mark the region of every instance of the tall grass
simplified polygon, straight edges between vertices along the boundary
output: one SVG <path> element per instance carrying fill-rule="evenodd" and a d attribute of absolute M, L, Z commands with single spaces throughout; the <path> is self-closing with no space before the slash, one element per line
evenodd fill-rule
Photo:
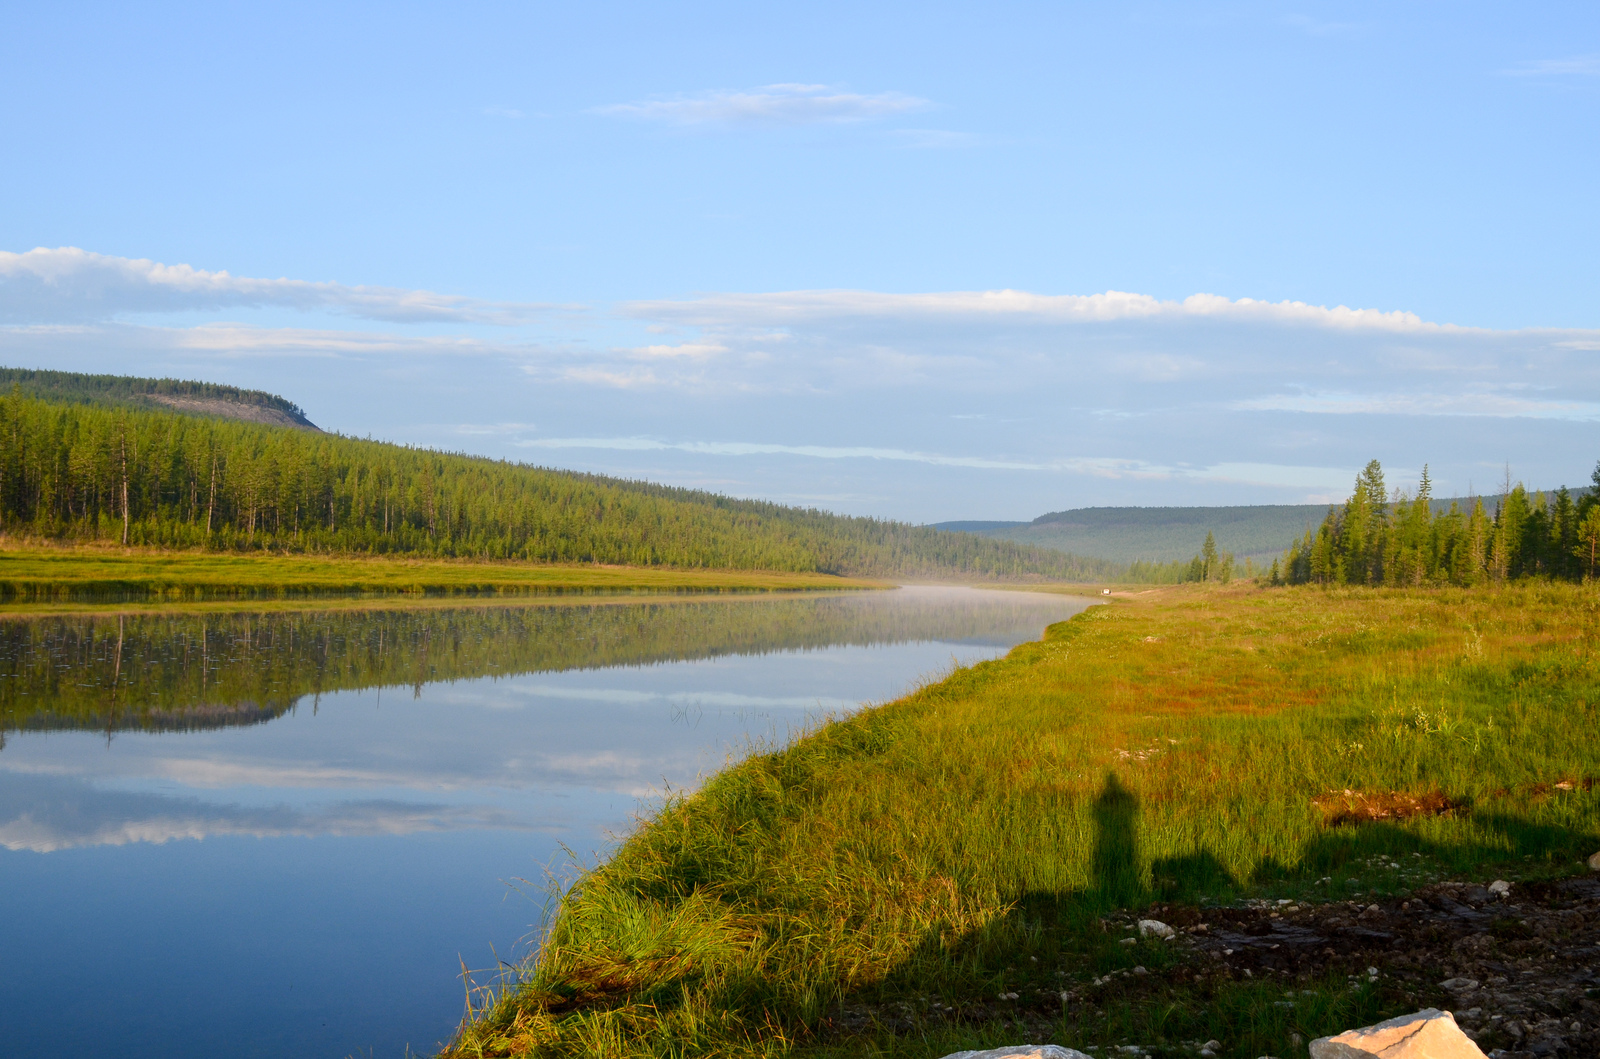
<path fill-rule="evenodd" d="M 1172 589 L 1092 609 L 1000 660 L 958 670 L 904 699 L 819 728 L 788 747 L 754 755 L 664 806 L 562 898 L 542 952 L 523 982 L 489 998 L 452 1048 L 451 1055 L 767 1056 L 828 1051 L 813 1031 L 837 1003 L 990 996 L 1048 968 L 1061 981 L 1168 957 L 1150 947 L 1115 947 L 1098 928 L 1102 913 L 1157 900 L 1225 900 L 1248 892 L 1335 897 L 1415 884 L 1372 853 L 1418 853 L 1423 872 L 1514 877 L 1567 872 L 1600 841 L 1600 790 L 1554 783 L 1600 777 L 1599 593 L 1591 586 L 1537 585 L 1491 590 Z M 1224 1018 L 1239 1049 L 1285 1047 L 1288 1028 L 1250 1000 L 1257 985 L 1241 983 L 1205 1010 L 1127 1011 L 1122 1025 L 1155 1035 L 1215 1033 Z M 1334 828 L 1314 800 L 1343 791 L 1446 793 L 1458 813 Z M 873 1039 L 870 1047 L 913 1056 L 1005 1035 L 1003 1027 L 972 1027 L 939 1035 Z M 1382 1007 L 1373 996 L 1338 994 L 1315 1033 Z M 1061 1023 L 1057 1037 L 1082 1045 L 1091 1030 Z"/>

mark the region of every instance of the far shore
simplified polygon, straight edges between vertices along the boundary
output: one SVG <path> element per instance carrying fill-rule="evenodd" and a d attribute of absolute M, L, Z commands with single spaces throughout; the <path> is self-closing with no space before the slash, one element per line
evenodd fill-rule
<path fill-rule="evenodd" d="M 892 582 L 808 572 L 691 569 L 370 556 L 218 553 L 88 545 L 65 546 L 0 539 L 0 615 L 95 611 L 375 606 L 515 602 L 533 598 L 662 595 L 882 590 L 893 587 Z"/>

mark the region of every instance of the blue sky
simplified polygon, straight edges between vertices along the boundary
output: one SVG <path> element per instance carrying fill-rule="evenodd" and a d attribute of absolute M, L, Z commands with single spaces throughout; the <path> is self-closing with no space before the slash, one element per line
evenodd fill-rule
<path fill-rule="evenodd" d="M 0 49 L 8 87 L 0 111 L 0 362 L 205 378 L 267 388 L 296 400 L 327 429 L 912 520 L 1021 517 L 1088 504 L 1296 502 L 1342 496 L 1358 467 L 1378 456 L 1401 481 L 1427 464 L 1447 492 L 1493 486 L 1510 470 L 1533 485 L 1582 484 L 1600 453 L 1600 10 L 1591 4 L 916 5 L 38 5 L 10 13 Z"/>

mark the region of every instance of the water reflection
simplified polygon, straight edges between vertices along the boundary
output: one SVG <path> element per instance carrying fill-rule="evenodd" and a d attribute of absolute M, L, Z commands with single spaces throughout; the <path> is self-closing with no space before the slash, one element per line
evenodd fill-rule
<path fill-rule="evenodd" d="M 459 961 L 480 968 L 520 956 L 540 913 L 540 871 L 573 853 L 592 862 L 651 794 L 691 784 L 759 740 L 778 741 L 822 715 L 902 694 L 916 678 L 997 655 L 1085 605 L 1067 597 L 948 589 L 909 589 L 832 597 L 547 603 L 412 610 L 57 618 L 0 621 L 0 886 L 10 913 L 0 919 L 0 999 L 4 1039 L 21 1054 L 112 1052 L 120 1056 L 396 1056 L 431 1052 L 460 1016 Z M 516 878 L 535 879 L 533 901 L 517 897 Z"/>
<path fill-rule="evenodd" d="M 259 723 L 288 712 L 300 697 L 342 690 L 409 685 L 419 694 L 423 684 L 485 676 L 617 666 L 839 646 L 934 641 L 1002 645 L 1036 634 L 1042 612 L 1073 608 L 1069 601 L 1031 595 L 926 589 L 883 592 L 712 600 L 468 606 L 459 608 L 202 614 L 69 615 L 0 619 L 0 731 L 65 729 L 124 730 L 192 730 Z"/>

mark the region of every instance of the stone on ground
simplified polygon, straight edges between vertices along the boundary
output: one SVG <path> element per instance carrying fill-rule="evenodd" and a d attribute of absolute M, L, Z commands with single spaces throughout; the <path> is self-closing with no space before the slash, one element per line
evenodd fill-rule
<path fill-rule="evenodd" d="M 1333 1036 L 1314 1040 L 1310 1046 L 1310 1059 L 1485 1059 L 1484 1053 L 1459 1029 L 1450 1013 L 1431 1008 Z"/>
<path fill-rule="evenodd" d="M 1590 870 L 1600 872 L 1600 852 L 1597 852 L 1588 859 L 1587 863 Z"/>
<path fill-rule="evenodd" d="M 956 1052 L 944 1057 L 944 1059 L 1091 1059 L 1093 1058 L 1075 1049 L 1054 1045 L 1012 1045 L 989 1050 Z"/>
<path fill-rule="evenodd" d="M 1141 936 L 1145 937 L 1172 938 L 1175 934 L 1175 929 L 1162 921 L 1151 919 L 1145 919 L 1138 922 L 1138 929 Z"/>

